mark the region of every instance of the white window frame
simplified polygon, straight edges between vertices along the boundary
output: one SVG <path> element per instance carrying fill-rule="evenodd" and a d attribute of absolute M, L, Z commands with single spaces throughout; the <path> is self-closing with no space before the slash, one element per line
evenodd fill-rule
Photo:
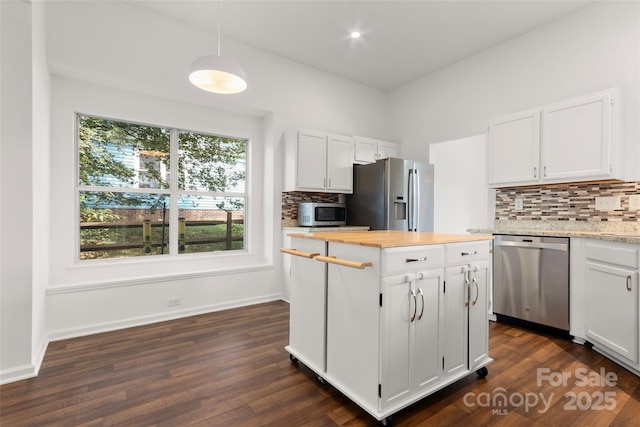
<path fill-rule="evenodd" d="M 100 115 L 76 112 L 75 117 L 74 145 L 75 149 L 75 183 L 76 215 L 75 222 L 77 231 L 75 262 L 81 264 L 108 262 L 126 262 L 142 259 L 147 260 L 173 258 L 185 259 L 184 258 L 209 256 L 221 254 L 240 254 L 249 252 L 249 238 L 250 220 L 249 212 L 250 200 L 249 193 L 251 178 L 250 162 L 251 140 L 247 137 L 187 129 L 140 122 L 132 120 L 112 118 Z M 170 129 L 170 159 L 174 170 L 169 172 L 169 189 L 155 188 L 123 187 L 89 186 L 80 184 L 79 139 L 80 116 L 86 116 L 138 125 Z M 96 259 L 80 259 L 80 192 L 101 192 L 103 191 L 148 194 L 163 194 L 169 196 L 169 249 L 168 254 L 150 255 Z M 245 140 L 245 193 L 183 190 L 179 189 L 178 168 L 179 136 L 181 132 L 194 133 L 224 138 Z M 183 195 L 194 195 L 208 197 L 244 198 L 243 250 L 211 251 L 195 253 L 178 253 L 178 225 L 180 213 L 178 206 L 178 198 Z M 140 159 L 139 152 L 134 152 L 134 164 L 140 165 Z M 139 183 L 138 173 L 135 180 Z"/>

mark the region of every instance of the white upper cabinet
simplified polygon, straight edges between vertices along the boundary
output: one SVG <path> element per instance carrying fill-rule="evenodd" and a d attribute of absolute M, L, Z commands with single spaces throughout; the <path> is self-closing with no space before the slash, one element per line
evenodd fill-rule
<path fill-rule="evenodd" d="M 542 139 L 543 143 L 541 155 L 543 171 L 542 178 L 546 181 L 566 181 L 586 179 L 609 178 L 615 177 L 615 165 L 612 156 L 613 147 L 612 132 L 612 110 L 614 103 L 614 91 L 607 91 L 547 106 L 542 109 Z"/>
<path fill-rule="evenodd" d="M 616 124 L 618 97 L 617 88 L 579 97 L 491 120 L 489 127 L 488 158 L 488 182 L 490 187 L 500 187 L 549 183 L 584 181 L 599 179 L 624 179 L 616 137 Z"/>
<path fill-rule="evenodd" d="M 353 188 L 352 182 L 353 178 L 353 171 L 352 150 L 353 138 L 348 136 L 334 135 L 327 135 L 327 167 L 326 171 L 327 175 L 326 186 L 326 190 L 333 192 L 340 192 L 351 193 Z"/>
<path fill-rule="evenodd" d="M 361 164 L 373 163 L 379 159 L 394 157 L 398 157 L 398 144 L 360 136 L 354 136 L 354 163 Z"/>
<path fill-rule="evenodd" d="M 489 127 L 488 152 L 488 175 L 489 184 L 510 184 L 514 185 L 537 182 L 539 175 L 540 129 L 540 112 L 536 109 L 513 114 L 492 120 Z"/>
<path fill-rule="evenodd" d="M 287 141 L 285 151 L 284 191 L 304 191 L 342 193 L 352 193 L 353 157 L 352 150 L 353 138 L 349 136 L 335 135 L 317 131 L 307 130 L 299 130 L 294 133 L 290 133 L 285 136 Z"/>

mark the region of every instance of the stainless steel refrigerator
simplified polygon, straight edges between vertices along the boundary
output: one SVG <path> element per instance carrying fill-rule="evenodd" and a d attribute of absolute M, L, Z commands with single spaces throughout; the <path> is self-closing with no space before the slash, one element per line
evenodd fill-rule
<path fill-rule="evenodd" d="M 353 188 L 353 194 L 346 196 L 347 219 L 348 225 L 369 225 L 371 230 L 397 230 L 427 232 L 433 232 L 434 216 L 433 202 L 434 198 L 434 166 L 427 163 L 394 158 L 380 159 L 373 164 L 361 165 L 354 165 Z"/>

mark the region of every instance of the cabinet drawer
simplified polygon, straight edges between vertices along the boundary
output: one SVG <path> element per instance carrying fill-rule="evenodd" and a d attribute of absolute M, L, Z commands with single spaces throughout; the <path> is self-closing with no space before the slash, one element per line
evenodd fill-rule
<path fill-rule="evenodd" d="M 445 258 L 446 266 L 451 266 L 465 264 L 482 260 L 486 260 L 490 258 L 491 241 L 487 240 L 485 241 L 473 242 L 455 243 L 447 244 L 445 250 Z"/>
<path fill-rule="evenodd" d="M 638 255 L 638 247 L 635 245 L 621 243 L 623 244 L 604 244 L 590 243 L 586 245 L 586 258 L 590 260 L 628 267 L 635 269 L 639 267 L 640 263 Z"/>
<path fill-rule="evenodd" d="M 441 245 L 426 245 L 424 246 L 415 246 L 392 248 L 384 249 L 382 256 L 382 276 L 386 276 L 442 267 L 444 259 L 444 247 Z"/>

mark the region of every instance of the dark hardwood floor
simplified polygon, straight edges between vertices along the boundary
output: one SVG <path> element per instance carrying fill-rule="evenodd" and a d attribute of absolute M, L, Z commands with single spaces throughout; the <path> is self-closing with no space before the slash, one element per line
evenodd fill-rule
<path fill-rule="evenodd" d="M 145 326 L 50 343 L 39 377 L 0 386 L 0 423 L 2 427 L 41 426 L 366 426 L 379 423 L 329 385 L 317 383 L 314 373 L 302 365 L 292 364 L 284 348 L 288 341 L 288 303 L 279 301 Z M 490 332 L 490 354 L 496 361 L 489 366 L 489 375 L 483 380 L 473 374 L 394 415 L 394 425 L 402 426 L 640 426 L 640 379 L 587 347 L 575 344 L 565 338 L 554 337 L 491 321 Z M 538 367 L 547 369 L 545 377 L 538 373 Z M 575 384 L 585 373 L 585 384 Z M 561 375 L 571 376 L 562 382 Z"/>

